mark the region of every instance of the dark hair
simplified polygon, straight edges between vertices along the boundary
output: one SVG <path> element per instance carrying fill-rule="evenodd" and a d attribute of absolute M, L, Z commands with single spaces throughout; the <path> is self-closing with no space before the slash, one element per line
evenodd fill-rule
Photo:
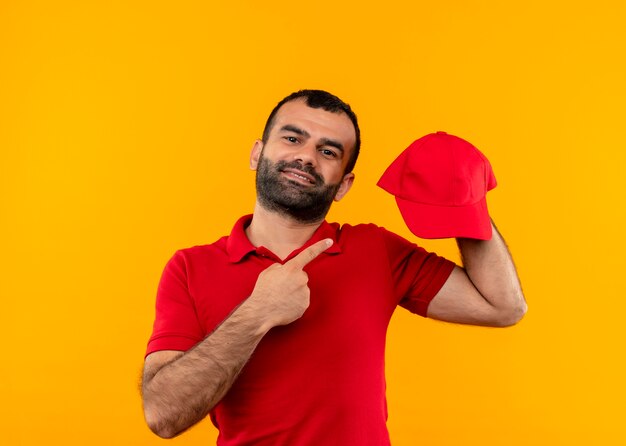
<path fill-rule="evenodd" d="M 334 113 L 345 113 L 349 118 L 353 124 L 356 136 L 355 146 L 350 159 L 346 167 L 345 173 L 351 172 L 354 168 L 359 154 L 361 141 L 359 128 L 357 118 L 349 105 L 336 96 L 323 90 L 311 90 L 305 89 L 293 93 L 281 100 L 274 108 L 267 119 L 263 133 L 262 140 L 266 143 L 274 123 L 275 117 L 278 111 L 285 103 L 302 98 L 306 100 L 306 105 L 312 108 L 321 108 L 326 111 Z"/>

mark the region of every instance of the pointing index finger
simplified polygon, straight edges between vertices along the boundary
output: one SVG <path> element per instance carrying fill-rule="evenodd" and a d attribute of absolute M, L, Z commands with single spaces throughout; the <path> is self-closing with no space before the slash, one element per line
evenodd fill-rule
<path fill-rule="evenodd" d="M 320 254 L 330 247 L 333 243 L 333 239 L 324 239 L 306 248 L 293 258 L 286 263 L 301 269 L 314 259 Z"/>

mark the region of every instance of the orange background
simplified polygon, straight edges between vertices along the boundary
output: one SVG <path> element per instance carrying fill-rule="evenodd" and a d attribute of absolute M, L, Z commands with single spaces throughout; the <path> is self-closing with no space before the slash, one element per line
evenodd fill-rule
<path fill-rule="evenodd" d="M 0 336 L 4 339 L 0 373 L 0 428 L 3 445 L 146 445 L 162 443 L 144 425 L 137 388 L 145 345 L 151 330 L 155 290 L 163 266 L 177 248 L 211 242 L 229 231 L 235 219 L 253 209 L 253 173 L 247 169 L 249 151 L 273 105 L 285 95 L 299 88 L 324 88 L 347 100 L 359 114 L 364 142 L 352 192 L 331 211 L 330 219 L 343 222 L 374 222 L 410 238 L 391 197 L 374 185 L 386 167 L 414 138 L 441 129 L 473 141 L 491 160 L 500 185 L 488 195 L 491 212 L 514 255 L 531 310 L 520 325 L 504 330 L 459 326 L 426 320 L 399 309 L 390 326 L 387 357 L 390 430 L 394 445 L 625 445 L 623 404 L 625 399 L 623 251 L 625 139 L 624 135 L 626 11 L 623 1 L 510 3 L 498 1 L 388 2 L 262 2 L 66 1 L 4 1 L 0 2 L 0 240 L 2 246 Z M 216 432 L 206 421 L 170 443 L 210 445 Z M 427 248 L 458 261 L 453 240 L 420 242 Z"/>

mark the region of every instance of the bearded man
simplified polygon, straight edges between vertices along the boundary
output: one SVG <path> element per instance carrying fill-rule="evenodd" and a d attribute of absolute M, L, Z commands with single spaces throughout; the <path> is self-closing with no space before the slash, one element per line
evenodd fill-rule
<path fill-rule="evenodd" d="M 494 225 L 492 240 L 458 239 L 465 269 L 373 224 L 343 225 L 324 221 L 333 200 L 340 200 L 349 192 L 355 177 L 353 171 L 361 146 L 357 118 L 349 106 L 334 95 L 320 90 L 301 90 L 283 99 L 270 114 L 261 140 L 254 142 L 249 166 L 256 171 L 257 199 L 253 214 L 242 217 L 229 234 L 214 243 L 178 251 L 165 268 L 158 290 L 154 328 L 146 354 L 142 387 L 145 418 L 150 428 L 160 437 L 172 438 L 209 415 L 219 431 L 218 445 L 377 445 L 389 445 L 385 393 L 384 352 L 387 327 L 393 312 L 399 305 L 421 316 L 459 323 L 493 326 L 509 326 L 519 321 L 527 309 L 515 269 L 505 244 Z"/>

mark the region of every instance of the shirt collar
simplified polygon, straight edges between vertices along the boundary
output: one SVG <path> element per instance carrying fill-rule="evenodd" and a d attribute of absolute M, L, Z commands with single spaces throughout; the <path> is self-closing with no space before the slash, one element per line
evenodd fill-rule
<path fill-rule="evenodd" d="M 267 249 L 262 247 L 255 247 L 249 240 L 246 235 L 245 230 L 252 220 L 252 214 L 242 217 L 236 222 L 227 240 L 226 248 L 230 262 L 235 263 L 240 262 L 247 255 L 251 253 L 256 253 L 260 248 Z M 341 251 L 337 238 L 339 227 L 337 223 L 329 223 L 324 220 L 316 230 L 308 241 L 300 248 L 291 253 L 285 260 L 286 261 L 296 255 L 307 247 L 322 239 L 329 238 L 333 240 L 333 245 L 323 252 L 330 254 L 339 254 Z"/>

